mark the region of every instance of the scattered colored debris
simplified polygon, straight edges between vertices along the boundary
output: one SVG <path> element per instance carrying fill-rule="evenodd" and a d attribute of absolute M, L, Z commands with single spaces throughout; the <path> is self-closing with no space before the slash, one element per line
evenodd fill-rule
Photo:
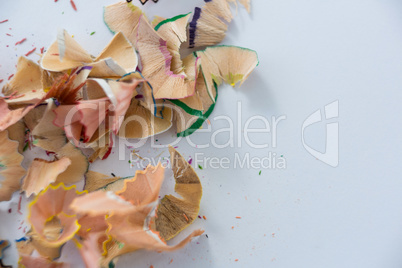
<path fill-rule="evenodd" d="M 17 45 L 21 44 L 28 39 L 24 38 L 23 39 L 15 43 L 15 45 Z"/>
<path fill-rule="evenodd" d="M 33 53 L 36 49 L 36 47 L 26 53 L 25 56 L 28 56 Z"/>
<path fill-rule="evenodd" d="M 77 11 L 77 8 L 75 2 L 72 0 L 70 0 L 71 5 L 74 10 Z"/>
<path fill-rule="evenodd" d="M 0 23 L 4 23 L 8 21 L 8 19 L 1 21 L 0 22 Z"/>
<path fill-rule="evenodd" d="M 21 211 L 21 205 L 22 199 L 22 195 L 20 195 L 18 205 L 17 211 L 20 215 L 24 215 L 23 214 Z"/>
<path fill-rule="evenodd" d="M 31 142 L 27 141 L 24 146 L 23 148 L 23 152 L 24 152 L 30 147 L 30 143 Z"/>

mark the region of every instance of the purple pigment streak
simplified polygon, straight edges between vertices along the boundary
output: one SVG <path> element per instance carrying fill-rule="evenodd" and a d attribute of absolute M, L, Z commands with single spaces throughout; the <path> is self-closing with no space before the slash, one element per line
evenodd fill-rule
<path fill-rule="evenodd" d="M 183 79 L 185 79 L 185 76 L 183 75 L 178 75 L 173 73 L 170 69 L 172 58 L 172 57 L 170 54 L 170 53 L 167 48 L 167 41 L 160 39 L 160 50 L 163 55 L 165 59 L 165 65 L 166 73 L 168 76 L 175 77 Z"/>
<path fill-rule="evenodd" d="M 92 66 L 85 66 L 83 67 L 79 70 L 77 72 L 77 76 L 81 71 L 86 70 L 92 70 Z"/>
<path fill-rule="evenodd" d="M 194 11 L 194 15 L 192 21 L 190 22 L 189 29 L 189 47 L 192 48 L 194 47 L 196 34 L 197 22 L 200 18 L 202 10 L 198 7 L 196 7 Z M 212 0 L 205 0 L 205 2 L 209 2 Z"/>

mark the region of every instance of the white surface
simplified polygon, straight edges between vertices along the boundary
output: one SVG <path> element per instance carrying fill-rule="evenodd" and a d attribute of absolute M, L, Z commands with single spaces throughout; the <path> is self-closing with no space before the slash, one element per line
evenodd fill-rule
<path fill-rule="evenodd" d="M 285 170 L 267 169 L 259 176 L 259 169 L 210 169 L 198 170 L 204 189 L 200 215 L 206 215 L 207 220 L 197 220 L 183 235 L 198 227 L 203 227 L 208 235 L 195 240 L 184 249 L 173 253 L 135 252 L 119 259 L 118 267 L 187 267 L 338 267 L 402 267 L 402 198 L 401 162 L 402 66 L 402 4 L 396 0 L 342 0 L 332 1 L 312 0 L 308 1 L 292 0 L 253 0 L 251 16 L 241 9 L 231 26 L 224 43 L 252 48 L 259 53 L 260 65 L 241 89 L 232 89 L 227 86 L 221 87 L 218 103 L 211 119 L 213 131 L 227 126 L 227 122 L 212 120 L 218 115 L 228 115 L 236 119 L 236 102 L 242 102 L 244 120 L 254 115 L 262 115 L 266 117 L 286 115 L 287 119 L 279 123 L 277 147 L 254 150 L 244 144 L 239 148 L 209 149 L 192 149 L 184 139 L 178 144 L 179 150 L 187 157 L 199 152 L 211 156 L 234 156 L 236 152 L 242 155 L 249 152 L 251 156 L 264 156 L 273 151 L 286 159 L 287 166 Z M 102 8 L 115 0 L 84 1 L 76 0 L 78 12 L 74 12 L 67 0 L 8 1 L 2 0 L 0 4 L 0 20 L 9 19 L 8 23 L 0 24 L 0 79 L 5 79 L 14 72 L 17 57 L 36 47 L 48 46 L 55 39 L 58 28 L 64 28 L 90 52 L 96 56 L 112 37 L 102 20 Z M 304 121 L 311 113 L 338 99 L 340 117 L 330 122 L 339 122 L 339 167 L 333 168 L 312 157 L 304 148 L 301 139 L 301 128 Z M 191 11 L 201 1 L 161 0 L 158 4 L 150 3 L 145 7 L 150 13 L 168 17 Z M 93 169 L 122 176 L 132 175 L 134 171 L 126 161 L 117 162 L 116 154 L 106 161 L 94 163 Z M 21 234 L 14 214 L 8 215 L 4 203 L 0 215 L 2 219 L 0 237 L 12 239 L 15 233 Z M 323 151 L 325 143 L 325 122 L 310 127 L 305 133 L 307 144 Z M 212 137 L 207 133 L 195 133 L 190 139 L 200 144 Z M 251 134 L 252 141 L 271 142 L 271 134 Z M 167 149 L 151 150 L 148 144 L 139 152 L 155 156 Z M 67 244 L 65 258 L 71 259 L 75 246 Z M 173 131 L 156 138 L 165 142 L 172 139 Z M 165 191 L 174 187 L 170 178 L 164 186 Z M 216 137 L 224 144 L 227 138 L 223 133 Z M 13 44 L 25 37 L 27 41 L 18 47 Z"/>

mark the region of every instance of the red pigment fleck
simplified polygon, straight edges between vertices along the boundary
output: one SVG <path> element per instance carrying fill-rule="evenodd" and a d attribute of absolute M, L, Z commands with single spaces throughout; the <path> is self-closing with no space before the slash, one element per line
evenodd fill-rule
<path fill-rule="evenodd" d="M 2 79 L 0 79 L 0 83 L 1 83 L 5 80 Z"/>
<path fill-rule="evenodd" d="M 8 213 L 11 213 L 12 211 L 11 207 L 8 211 Z"/>
<path fill-rule="evenodd" d="M 10 100 L 18 98 L 25 96 L 25 94 L 23 94 L 17 95 L 17 92 L 13 92 L 10 96 L 4 97 L 9 100 Z"/>
<path fill-rule="evenodd" d="M 112 147 L 109 147 L 108 151 L 107 151 L 102 159 L 103 160 L 107 159 L 109 156 L 112 150 Z"/>
<path fill-rule="evenodd" d="M 8 21 L 8 19 L 1 21 L 0 22 L 0 23 L 4 23 Z"/>
<path fill-rule="evenodd" d="M 53 53 L 50 55 L 55 56 L 59 56 L 59 54 L 57 53 Z"/>
<path fill-rule="evenodd" d="M 171 261 L 169 263 L 170 265 L 173 261 L 173 260 L 172 258 Z"/>
<path fill-rule="evenodd" d="M 44 52 L 44 48 L 43 46 L 40 50 L 41 54 L 45 53 Z"/>
<path fill-rule="evenodd" d="M 203 219 L 206 220 L 207 220 L 206 216 L 204 214 Z"/>
<path fill-rule="evenodd" d="M 73 0 L 70 0 L 70 2 L 74 10 L 77 11 L 76 5 L 75 4 Z"/>
<path fill-rule="evenodd" d="M 6 34 L 7 36 L 11 36 L 11 34 L 7 33 Z"/>
<path fill-rule="evenodd" d="M 26 42 L 26 38 L 23 38 L 23 39 L 15 43 L 15 45 L 17 45 L 22 44 L 25 40 Z"/>
<path fill-rule="evenodd" d="M 30 51 L 25 54 L 25 56 L 28 56 L 33 53 L 36 49 L 36 47 L 34 48 Z"/>
<path fill-rule="evenodd" d="M 55 155 L 55 153 L 54 152 L 46 151 L 44 152 L 48 155 L 46 156 Z"/>
<path fill-rule="evenodd" d="M 236 215 L 236 219 L 241 219 L 243 217 L 237 216 Z"/>
<path fill-rule="evenodd" d="M 17 211 L 20 215 L 24 215 L 23 214 L 20 210 L 21 208 L 22 196 L 20 196 L 18 205 L 18 209 Z"/>
<path fill-rule="evenodd" d="M 235 259 L 235 262 L 238 262 L 238 259 Z"/>
<path fill-rule="evenodd" d="M 9 80 L 15 75 L 13 74 L 9 76 L 8 79 Z"/>

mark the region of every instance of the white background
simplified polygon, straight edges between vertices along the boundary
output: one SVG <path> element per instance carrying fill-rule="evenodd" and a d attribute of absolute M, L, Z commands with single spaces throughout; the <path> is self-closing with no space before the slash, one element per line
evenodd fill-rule
<path fill-rule="evenodd" d="M 118 267 L 209 267 L 402 267 L 402 192 L 401 167 L 402 61 L 402 2 L 397 0 L 253 0 L 251 16 L 240 8 L 223 43 L 251 48 L 259 53 L 260 65 L 241 89 L 222 86 L 216 108 L 211 118 L 212 131 L 227 127 L 227 122 L 212 120 L 218 115 L 228 115 L 236 119 L 238 101 L 242 104 L 244 120 L 256 114 L 269 118 L 284 115 L 288 118 L 279 124 L 277 147 L 272 149 L 271 134 L 252 134 L 253 139 L 259 143 L 270 142 L 270 148 L 255 150 L 243 143 L 241 147 L 218 149 L 214 148 L 202 149 L 191 148 L 185 140 L 180 141 L 178 150 L 188 157 L 200 152 L 208 156 L 233 157 L 236 153 L 262 157 L 274 152 L 286 159 L 287 166 L 285 170 L 267 169 L 259 173 L 259 169 L 196 169 L 202 181 L 204 194 L 202 199 L 200 215 L 205 215 L 207 220 L 198 219 L 179 238 L 196 228 L 204 228 L 207 235 L 196 239 L 184 249 L 173 253 L 160 253 L 139 251 L 120 258 Z M 112 36 L 102 21 L 102 6 L 116 2 L 112 0 L 85 1 L 75 0 L 78 12 L 72 9 L 68 0 L 60 0 L 56 3 L 52 0 L 0 0 L 0 20 L 9 19 L 7 23 L 0 24 L 0 79 L 5 79 L 14 72 L 17 58 L 33 48 L 48 47 L 55 38 L 59 28 L 64 28 L 93 55 L 99 53 Z M 339 167 L 333 168 L 312 157 L 303 147 L 301 140 L 301 127 L 305 119 L 315 111 L 336 100 L 339 100 Z M 13 201 L 0 205 L 0 238 L 14 239 L 23 236 L 22 218 L 15 213 L 19 195 L 15 193 Z M 167 17 L 189 12 L 203 1 L 173 0 L 160 0 L 158 4 L 148 3 L 145 8 L 151 17 L 156 14 Z M 108 161 L 94 163 L 91 169 L 124 177 L 135 174 L 126 160 L 118 161 L 116 149 Z M 306 142 L 313 148 L 325 150 L 325 122 L 310 127 L 306 132 Z M 168 156 L 167 149 L 151 149 L 148 144 L 139 151 L 144 156 Z M 63 259 L 74 261 L 80 267 L 73 244 L 66 244 Z M 203 143 L 212 137 L 207 133 L 196 133 L 190 138 L 197 143 Z M 160 143 L 174 140 L 172 131 L 157 137 Z M 5 263 L 16 261 L 16 251 L 8 250 Z M 171 177 L 166 180 L 163 192 L 173 191 L 173 182 Z M 13 44 L 26 36 L 27 41 L 18 47 Z M 227 140 L 226 134 L 220 134 L 216 138 L 223 143 Z M 9 204 L 13 209 L 12 214 L 7 213 Z M 30 59 L 38 59 L 38 55 L 30 55 Z"/>

